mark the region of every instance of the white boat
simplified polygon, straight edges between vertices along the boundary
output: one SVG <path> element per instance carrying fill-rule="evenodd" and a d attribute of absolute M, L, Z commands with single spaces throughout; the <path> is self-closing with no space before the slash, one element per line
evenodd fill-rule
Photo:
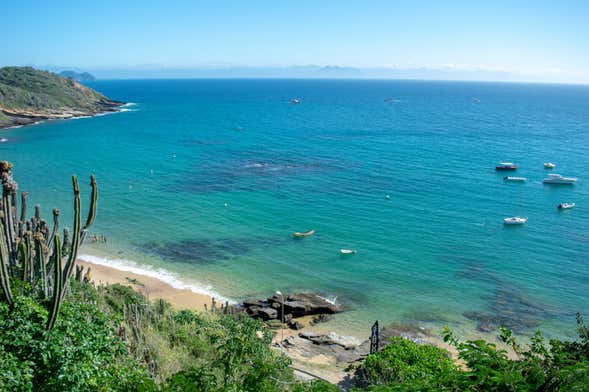
<path fill-rule="evenodd" d="M 292 100 L 291 98 L 291 103 L 295 104 L 299 104 L 301 103 L 301 99 L 297 98 L 293 98 Z"/>
<path fill-rule="evenodd" d="M 355 254 L 358 253 L 354 250 L 350 249 L 340 249 L 340 253 L 343 255 L 348 255 Z"/>
<path fill-rule="evenodd" d="M 553 163 L 551 162 L 547 162 L 545 163 L 544 164 L 544 168 L 548 169 L 552 169 L 556 167 L 557 166 Z"/>
<path fill-rule="evenodd" d="M 558 209 L 570 209 L 575 207 L 577 205 L 574 203 L 562 203 L 557 206 Z"/>
<path fill-rule="evenodd" d="M 577 180 L 577 178 L 569 177 L 563 177 L 562 175 L 558 174 L 549 174 L 547 179 L 546 177 L 543 181 L 543 182 L 547 184 L 574 184 Z"/>
<path fill-rule="evenodd" d="M 504 218 L 504 224 L 509 225 L 521 225 L 525 224 L 528 220 L 528 218 L 526 217 L 521 217 L 515 216 L 517 217 L 512 217 Z"/>
<path fill-rule="evenodd" d="M 498 165 L 497 165 L 495 169 L 498 171 L 513 171 L 517 170 L 518 166 L 515 164 L 511 162 L 502 162 Z"/>
<path fill-rule="evenodd" d="M 522 177 L 506 176 L 508 177 L 504 177 L 505 182 L 506 181 L 515 182 L 526 182 L 527 180 L 527 178 Z"/>

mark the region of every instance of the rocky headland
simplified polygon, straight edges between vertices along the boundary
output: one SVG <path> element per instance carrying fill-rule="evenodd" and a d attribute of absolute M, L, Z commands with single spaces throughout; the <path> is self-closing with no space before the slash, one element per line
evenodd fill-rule
<path fill-rule="evenodd" d="M 84 116 L 93 116 L 99 114 L 118 111 L 124 102 L 112 100 L 103 95 L 71 78 L 67 78 L 50 72 L 37 70 L 30 67 L 2 67 L 0 71 L 0 128 L 4 128 L 32 124 L 40 121 L 54 119 L 65 119 Z"/>

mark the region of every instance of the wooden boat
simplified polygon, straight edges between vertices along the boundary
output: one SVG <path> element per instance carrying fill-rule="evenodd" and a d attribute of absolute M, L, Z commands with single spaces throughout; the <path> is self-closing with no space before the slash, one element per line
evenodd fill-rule
<path fill-rule="evenodd" d="M 293 233 L 293 237 L 298 238 L 307 237 L 311 236 L 315 234 L 315 230 L 308 230 L 310 231 L 302 232 L 297 232 Z"/>

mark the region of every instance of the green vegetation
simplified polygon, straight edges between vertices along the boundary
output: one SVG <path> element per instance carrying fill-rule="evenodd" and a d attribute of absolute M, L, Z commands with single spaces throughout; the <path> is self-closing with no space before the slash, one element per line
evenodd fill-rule
<path fill-rule="evenodd" d="M 89 73 L 85 72 L 81 72 L 81 73 L 69 70 L 65 70 L 60 72 L 59 75 L 68 78 L 70 78 L 79 82 L 83 82 L 94 81 L 96 80 L 94 76 Z"/>
<path fill-rule="evenodd" d="M 383 350 L 373 355 L 368 356 L 358 371 L 359 376 L 365 388 L 372 391 L 565 391 L 586 391 L 589 384 L 589 328 L 584 325 L 581 315 L 577 315 L 579 341 L 573 342 L 551 340 L 547 346 L 539 331 L 535 334 L 529 347 L 523 347 L 517 343 L 509 330 L 502 329 L 501 340 L 510 346 L 517 358 L 509 358 L 506 350 L 498 349 L 495 344 L 480 340 L 461 342 L 447 329 L 444 334 L 444 339 L 456 348 L 465 366 L 461 367 L 455 364 L 447 351 L 437 347 L 417 344 L 402 338 L 393 338 Z"/>
<path fill-rule="evenodd" d="M 32 121 L 29 117 L 40 119 L 46 118 L 69 117 L 73 115 L 90 115 L 102 112 L 120 104 L 110 100 L 101 94 L 89 88 L 70 78 L 64 77 L 50 72 L 37 70 L 30 67 L 2 67 L 0 71 L 0 127 L 8 126 L 23 123 L 28 123 Z"/>

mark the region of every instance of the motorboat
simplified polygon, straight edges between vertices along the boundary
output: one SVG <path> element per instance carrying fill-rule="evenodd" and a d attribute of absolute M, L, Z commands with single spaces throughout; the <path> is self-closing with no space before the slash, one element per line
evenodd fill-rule
<path fill-rule="evenodd" d="M 559 174 L 549 174 L 548 177 L 543 180 L 544 183 L 549 184 L 574 184 L 577 180 L 577 178 L 571 177 L 565 177 Z"/>
<path fill-rule="evenodd" d="M 301 99 L 297 98 L 292 98 L 290 102 L 293 104 L 299 104 L 301 103 Z"/>
<path fill-rule="evenodd" d="M 547 169 L 552 169 L 556 167 L 556 165 L 554 163 L 550 162 L 545 162 L 544 164 L 544 168 Z"/>
<path fill-rule="evenodd" d="M 570 209 L 575 207 L 577 205 L 574 203 L 570 203 L 564 202 L 566 203 L 562 203 L 557 206 L 558 209 Z"/>
<path fill-rule="evenodd" d="M 357 250 L 347 249 L 340 249 L 340 253 L 343 255 L 350 255 L 358 253 L 355 251 Z"/>
<path fill-rule="evenodd" d="M 310 231 L 302 232 L 297 232 L 293 233 L 293 237 L 298 238 L 307 237 L 311 236 L 315 234 L 315 230 L 308 230 Z"/>
<path fill-rule="evenodd" d="M 514 216 L 516 217 L 512 217 L 504 218 L 504 224 L 507 225 L 521 225 L 525 224 L 528 220 L 528 218 L 526 217 L 522 217 Z"/>
<path fill-rule="evenodd" d="M 513 171 L 517 170 L 518 166 L 511 162 L 502 162 L 498 165 L 497 165 L 495 169 L 498 171 Z"/>
<path fill-rule="evenodd" d="M 526 182 L 527 180 L 527 178 L 522 177 L 508 176 L 506 177 L 504 177 L 505 182 L 506 181 L 513 182 Z"/>

